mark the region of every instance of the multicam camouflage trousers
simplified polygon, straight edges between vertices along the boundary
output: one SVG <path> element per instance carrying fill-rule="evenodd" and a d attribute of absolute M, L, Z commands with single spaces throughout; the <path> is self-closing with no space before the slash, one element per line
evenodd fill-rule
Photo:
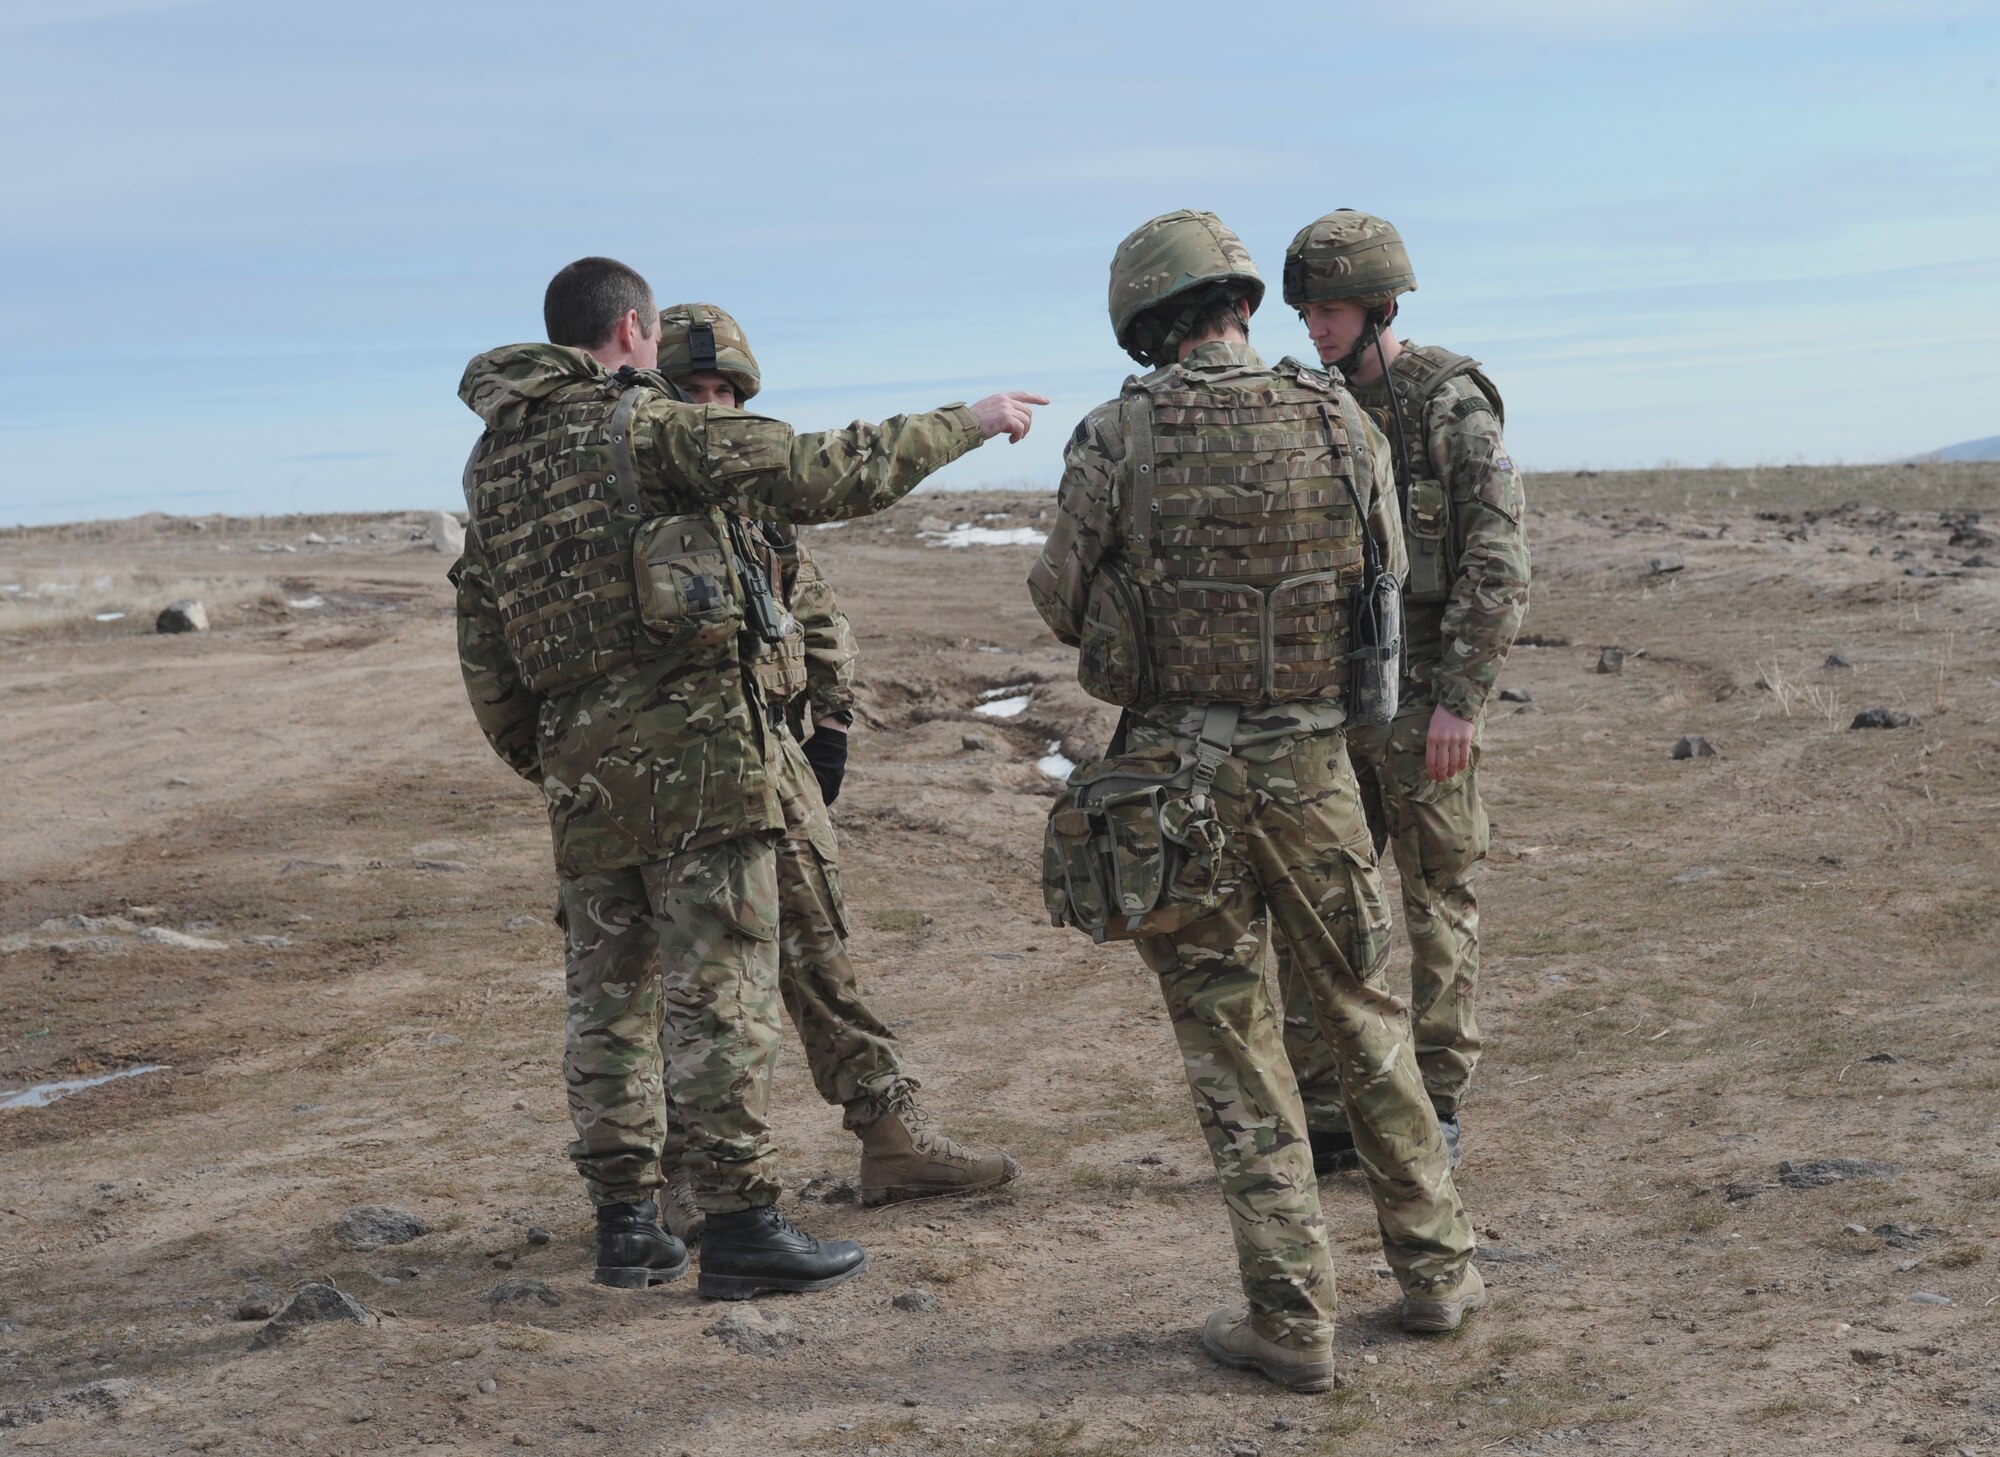
<path fill-rule="evenodd" d="M 753 833 L 642 866 L 562 880 L 561 902 L 566 929 L 568 1017 L 563 1061 L 576 1137 L 569 1150 L 598 1204 L 647 1199 L 661 1181 L 659 1165 L 669 1090 L 684 1130 L 682 1157 L 701 1208 L 717 1213 L 775 1202 L 780 1189 L 767 1119 L 770 1077 L 779 1045 L 777 836 Z"/>
<path fill-rule="evenodd" d="M 779 986 L 785 1006 L 800 1037 L 816 1089 L 829 1104 L 845 1105 L 845 1125 L 855 1129 L 879 1116 L 902 1090 L 918 1085 L 902 1071 L 896 1039 L 862 999 L 856 974 L 845 948 L 846 926 L 832 822 L 804 754 L 788 731 L 781 731 L 778 783 L 787 829 L 777 848 Z M 682 1162 L 686 1133 L 670 1096 L 661 1163 L 666 1176 Z"/>
<path fill-rule="evenodd" d="M 1390 847 L 1397 866 L 1412 957 L 1410 1002 L 1418 1063 L 1426 1089 L 1440 1117 L 1454 1117 L 1467 1091 L 1482 1046 L 1475 1003 L 1479 967 L 1478 912 L 1473 877 L 1489 846 L 1489 825 L 1477 784 L 1478 747 L 1475 742 L 1472 767 L 1440 784 L 1429 779 L 1425 769 L 1426 741 L 1434 704 L 1427 692 L 1406 701 L 1390 725 L 1349 731 L 1348 743 L 1376 848 Z M 1287 1053 L 1297 1078 L 1309 1128 L 1343 1130 L 1349 1122 L 1338 1082 L 1334 1049 L 1321 1034 L 1313 1002 L 1279 941 L 1278 972 Z"/>
<path fill-rule="evenodd" d="M 1263 974 L 1263 920 L 1292 951 L 1296 979 L 1316 1010 L 1376 1205 L 1386 1258 L 1406 1291 L 1425 1291 L 1455 1282 L 1472 1251 L 1471 1232 L 1447 1166 L 1446 1150 L 1414 1060 L 1407 1011 L 1383 984 L 1390 918 L 1342 735 L 1316 732 L 1239 746 L 1214 781 L 1217 812 L 1227 831 L 1221 905 L 1178 933 L 1139 941 L 1141 956 L 1160 979 L 1202 1128 L 1220 1177 L 1254 1325 L 1265 1337 L 1298 1347 L 1323 1348 L 1331 1341 L 1337 1297 L 1300 1101 Z M 1150 729 L 1134 727 L 1134 750 L 1161 741 Z"/>

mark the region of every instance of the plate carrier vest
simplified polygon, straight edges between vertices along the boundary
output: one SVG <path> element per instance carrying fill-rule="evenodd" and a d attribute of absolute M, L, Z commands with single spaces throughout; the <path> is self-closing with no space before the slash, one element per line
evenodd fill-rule
<path fill-rule="evenodd" d="M 1458 570 L 1451 494 L 1447 484 L 1436 479 L 1429 454 L 1427 422 L 1430 400 L 1447 381 L 1467 375 L 1478 393 L 1451 406 L 1452 423 L 1489 408 L 1504 426 L 1504 401 L 1474 359 L 1433 346 L 1404 346 L 1389 367 L 1391 394 L 1410 452 L 1410 479 L 1404 479 L 1404 464 L 1399 454 L 1395 465 L 1404 508 L 1405 543 L 1410 563 L 1404 601 L 1411 607 L 1440 605 L 1448 599 Z M 1380 425 L 1395 443 L 1395 424 L 1383 409 Z"/>
<path fill-rule="evenodd" d="M 715 510 L 672 516 L 646 512 L 631 444 L 633 414 L 653 389 L 612 376 L 562 388 L 532 406 L 527 422 L 509 431 L 488 431 L 476 444 L 463 474 L 470 530 L 484 555 L 506 644 L 525 686 L 542 698 L 573 688 L 645 657 L 699 653 L 720 663 L 733 655 L 742 599 L 730 568 L 724 517 Z M 671 487 L 656 479 L 647 483 L 652 500 L 671 498 Z"/>
<path fill-rule="evenodd" d="M 1130 708 L 1168 701 L 1251 704 L 1339 697 L 1347 682 L 1350 600 L 1365 571 L 1358 491 L 1373 486 L 1366 425 L 1352 396 L 1288 358 L 1273 369 L 1246 366 L 1196 383 L 1175 366 L 1126 382 L 1119 401 L 1126 456 L 1114 515 L 1123 541 L 1092 582 L 1080 657 L 1080 683 L 1092 695 Z"/>

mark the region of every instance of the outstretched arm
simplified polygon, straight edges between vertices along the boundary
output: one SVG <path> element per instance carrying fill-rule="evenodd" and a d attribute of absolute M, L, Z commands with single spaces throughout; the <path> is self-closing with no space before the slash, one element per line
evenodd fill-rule
<path fill-rule="evenodd" d="M 696 498 L 751 518 L 806 523 L 853 518 L 885 509 L 939 469 L 998 433 L 1018 442 L 1032 426 L 1032 406 L 1048 403 L 1041 395 L 1010 391 L 977 402 L 870 424 L 858 422 L 843 429 L 800 435 L 780 420 L 716 406 L 691 407 L 659 398 L 634 421 L 634 450 L 652 451 L 664 472 Z"/>

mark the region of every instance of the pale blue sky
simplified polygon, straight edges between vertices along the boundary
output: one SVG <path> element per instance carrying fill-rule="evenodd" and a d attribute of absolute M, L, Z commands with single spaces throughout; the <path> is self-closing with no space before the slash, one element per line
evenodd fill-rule
<path fill-rule="evenodd" d="M 539 298 L 551 272 L 584 252 L 618 255 L 649 276 L 663 303 L 696 297 L 727 305 L 746 323 L 770 383 L 758 406 L 810 429 L 1020 386 L 1055 397 L 1026 445 L 989 445 L 947 471 L 945 484 L 1053 485 L 1069 429 L 1129 371 L 1103 313 L 1110 250 L 1140 220 L 1176 206 L 1214 208 L 1240 232 L 1274 286 L 1252 336 L 1269 358 L 1310 348 L 1275 290 L 1285 242 L 1304 221 L 1343 204 L 1387 214 L 1404 230 L 1423 288 L 1405 306 L 1404 335 L 1479 355 L 1507 395 L 1513 452 L 1532 468 L 1888 459 L 2000 429 L 2000 18 L 1974 3 L 1442 0 L 1397 5 L 821 4 L 583 6 L 459 0 L 0 0 L 0 523 L 210 509 L 245 512 L 451 505 L 475 421 L 454 396 L 463 362 L 496 343 L 540 337 Z"/>

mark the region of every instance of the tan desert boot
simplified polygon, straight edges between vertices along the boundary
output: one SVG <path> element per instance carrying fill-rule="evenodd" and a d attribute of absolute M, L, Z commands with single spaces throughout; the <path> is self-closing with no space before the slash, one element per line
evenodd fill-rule
<path fill-rule="evenodd" d="M 1284 1346 L 1257 1333 L 1247 1310 L 1241 1307 L 1222 1307 L 1211 1314 L 1201 1332 L 1201 1344 L 1208 1355 L 1220 1364 L 1256 1372 L 1277 1385 L 1303 1393 L 1317 1393 L 1332 1389 L 1336 1383 L 1331 1347 L 1303 1349 Z"/>
<path fill-rule="evenodd" d="M 1468 1263 L 1454 1286 L 1424 1294 L 1406 1293 L 1403 1304 L 1402 1323 L 1404 1330 L 1415 1333 L 1440 1333 L 1457 1330 L 1466 1314 L 1486 1305 L 1486 1293 L 1482 1276 L 1475 1266 Z"/>
<path fill-rule="evenodd" d="M 928 1126 L 928 1115 L 906 1094 L 893 1101 L 882 1115 L 857 1130 L 863 1145 L 861 1164 L 861 1202 L 868 1207 L 906 1200 L 967 1193 L 1006 1184 L 1019 1176 L 1019 1164 L 1005 1152 L 982 1154 L 966 1148 Z"/>
<path fill-rule="evenodd" d="M 657 1192 L 656 1199 L 663 1224 L 667 1231 L 691 1246 L 700 1242 L 705 1225 L 705 1214 L 695 1199 L 689 1175 L 682 1169 L 676 1168 Z"/>

